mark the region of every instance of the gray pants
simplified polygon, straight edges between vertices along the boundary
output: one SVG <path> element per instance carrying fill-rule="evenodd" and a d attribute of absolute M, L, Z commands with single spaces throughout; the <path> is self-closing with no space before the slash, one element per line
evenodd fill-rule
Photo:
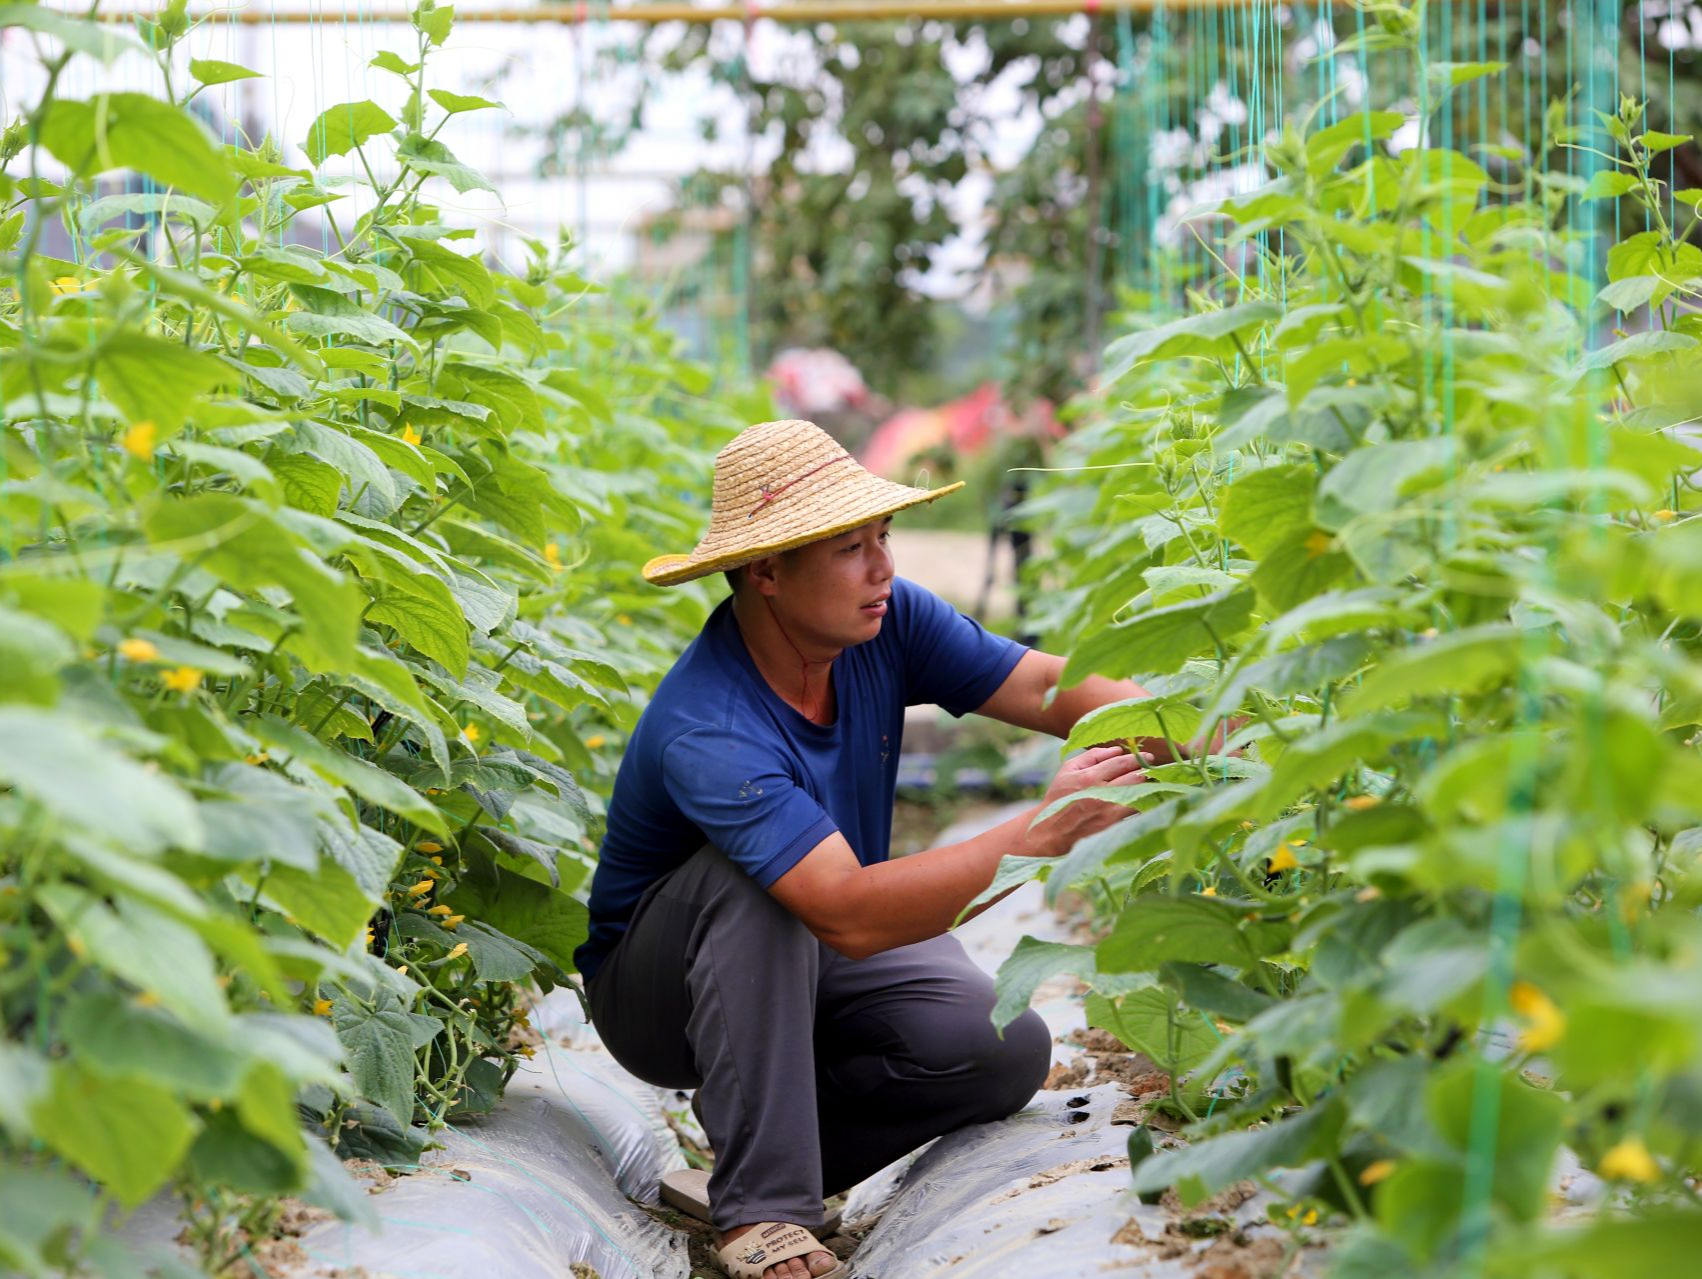
<path fill-rule="evenodd" d="M 707 847 L 647 890 L 625 935 L 587 986 L 594 1024 L 616 1061 L 638 1077 L 663 1088 L 698 1088 L 705 1128 L 718 1158 L 708 1187 L 717 1229 L 770 1220 L 819 1227 L 824 1193 L 838 1193 L 945 1131 L 1011 1114 L 1029 1102 L 1048 1070 L 1051 1039 L 1041 1018 L 1029 1010 L 997 1036 L 991 1023 L 993 982 L 966 957 L 957 939 L 946 935 L 853 962 L 824 946 L 791 914 L 715 848 Z"/>

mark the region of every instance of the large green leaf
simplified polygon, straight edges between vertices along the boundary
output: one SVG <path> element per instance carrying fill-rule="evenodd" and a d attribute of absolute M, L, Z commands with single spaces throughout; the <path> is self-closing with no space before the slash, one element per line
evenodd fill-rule
<path fill-rule="evenodd" d="M 10 1271 L 45 1277 L 65 1271 L 59 1262 L 70 1252 L 74 1238 L 92 1233 L 101 1213 L 97 1190 L 68 1169 L 59 1167 L 24 1166 L 11 1161 L 0 1165 L 0 1263 Z"/>
<path fill-rule="evenodd" d="M 122 897 L 110 905 L 92 893 L 62 881 L 40 889 L 40 902 L 66 937 L 94 963 L 119 980 L 150 996 L 188 1025 L 218 1036 L 228 1023 L 229 1013 L 210 950 L 194 930 L 134 898 Z"/>
<path fill-rule="evenodd" d="M 1135 1171 L 1133 1189 L 1140 1192 L 1160 1190 L 1174 1186 L 1184 1205 L 1194 1205 L 1235 1183 L 1274 1168 L 1298 1166 L 1326 1150 L 1341 1128 L 1344 1116 L 1341 1104 L 1333 1099 L 1254 1131 L 1226 1133 L 1176 1150 L 1164 1151 L 1142 1162 Z"/>
<path fill-rule="evenodd" d="M 1252 614 L 1254 597 L 1251 590 L 1241 589 L 1216 593 L 1203 599 L 1152 610 L 1125 623 L 1109 626 L 1091 635 L 1069 655 L 1061 683 L 1070 686 L 1095 673 L 1120 678 L 1139 672 L 1166 673 L 1178 670 L 1187 659 L 1201 653 L 1215 653 L 1242 631 Z"/>
<path fill-rule="evenodd" d="M 94 361 L 94 373 L 102 391 L 134 421 L 151 419 L 163 434 L 172 434 L 182 425 L 194 400 L 205 392 L 232 379 L 231 371 L 213 356 L 177 343 L 163 341 L 138 332 L 114 335 L 101 345 Z"/>
<path fill-rule="evenodd" d="M 1253 471 L 1238 478 L 1224 494 L 1219 524 L 1224 535 L 1238 542 L 1254 555 L 1261 557 L 1297 533 L 1301 533 L 1310 527 L 1312 497 L 1318 481 L 1313 467 L 1300 465 L 1282 465 Z"/>
<path fill-rule="evenodd" d="M 1112 703 L 1082 717 L 1075 725 L 1062 749 L 1066 752 L 1098 744 L 1149 737 L 1164 738 L 1177 743 L 1187 743 L 1200 729 L 1199 711 L 1187 702 L 1177 698 L 1143 697 Z"/>
<path fill-rule="evenodd" d="M 1096 973 L 1093 950 L 1086 946 L 1044 941 L 1025 935 L 1018 942 L 1014 950 L 1002 963 L 995 978 L 996 1003 L 992 1013 L 993 1023 L 1000 1032 L 1028 1008 L 1035 990 L 1046 981 L 1063 974 L 1090 980 Z"/>
<path fill-rule="evenodd" d="M 135 169 L 168 186 L 174 187 L 219 204 L 235 195 L 238 180 L 199 122 L 170 103 L 143 93 L 103 93 L 88 101 L 55 99 L 49 106 L 41 133 L 42 144 L 75 173 L 91 177 L 116 169 Z"/>
<path fill-rule="evenodd" d="M 144 521 L 153 542 L 169 544 L 181 554 L 195 555 L 200 566 L 241 591 L 276 585 L 285 588 L 293 598 L 300 627 L 299 638 L 288 641 L 315 669 L 348 668 L 354 661 L 356 631 L 365 598 L 355 584 L 325 564 L 299 536 L 283 526 L 262 506 L 226 494 L 204 493 L 191 498 L 164 502 Z"/>
<path fill-rule="evenodd" d="M 1475 693 L 1511 676 L 1519 667 L 1527 646 L 1527 637 L 1510 625 L 1492 624 L 1451 633 L 1386 656 L 1343 701 L 1342 714 L 1351 715 L 1404 703 L 1415 697 Z"/>
<path fill-rule="evenodd" d="M 585 906 L 571 896 L 548 885 L 504 869 L 485 856 L 470 855 L 466 871 L 446 900 L 459 912 L 488 923 L 497 930 L 541 952 L 566 974 L 573 971 L 573 951 L 588 935 L 589 919 Z"/>
<path fill-rule="evenodd" d="M 347 787 L 361 798 L 406 818 L 422 828 L 440 834 L 447 834 L 448 830 L 441 813 L 429 800 L 395 776 L 347 752 L 325 744 L 304 730 L 274 716 L 261 716 L 251 722 L 258 737 L 281 755 L 288 755 L 309 765 L 326 777 Z"/>
<path fill-rule="evenodd" d="M 1219 963 L 1246 969 L 1264 956 L 1282 950 L 1288 943 L 1292 928 L 1283 920 L 1260 920 L 1248 903 L 1219 898 L 1154 894 L 1135 898 L 1123 910 L 1112 933 L 1099 943 L 1096 951 L 1098 967 L 1105 972 L 1153 971 L 1166 962 Z"/>
<path fill-rule="evenodd" d="M 128 1208 L 141 1204 L 169 1180 L 196 1134 L 196 1124 L 192 1115 L 170 1092 L 156 1084 L 133 1078 L 116 1079 L 98 1075 L 64 1060 L 53 1067 L 51 1089 L 31 1110 L 35 1131 L 50 1148 L 98 1182 Z"/>
<path fill-rule="evenodd" d="M 345 155 L 376 135 L 387 133 L 397 127 L 396 120 L 373 101 L 364 100 L 335 105 L 321 113 L 310 127 L 303 149 L 315 166 L 321 165 L 330 155 Z"/>
<path fill-rule="evenodd" d="M 1162 986 L 1149 986 L 1121 996 L 1091 995 L 1087 1001 L 1087 1024 L 1110 1032 L 1129 1048 L 1146 1054 L 1166 1072 L 1180 1074 L 1191 1070 L 1211 1056 L 1223 1038 L 1200 1012 L 1180 1006 L 1173 992 Z"/>
<path fill-rule="evenodd" d="M 448 586 L 430 573 L 413 570 L 384 555 L 361 553 L 354 558 L 371 602 L 365 613 L 368 622 L 392 626 L 402 638 L 420 652 L 443 665 L 459 678 L 465 677 L 470 657 L 469 628 L 466 616 Z"/>
<path fill-rule="evenodd" d="M 147 51 L 132 37 L 109 25 L 75 17 L 60 10 L 33 3 L 0 4 L 0 29 L 19 28 L 34 31 L 59 41 L 66 49 L 89 54 L 107 64 L 126 52 L 146 55 Z"/>
<path fill-rule="evenodd" d="M 89 993 L 74 998 L 64 1011 L 60 1030 L 75 1059 L 100 1074 L 144 1078 L 180 1096 L 203 1100 L 233 1097 L 250 1062 L 235 1041 L 220 1034 L 190 1028 L 162 1009 L 145 1008 L 110 993 Z"/>
<path fill-rule="evenodd" d="M 415 1061 L 412 1028 L 408 1015 L 395 993 L 378 988 L 367 1001 L 339 992 L 332 997 L 332 1023 L 346 1052 L 348 1069 L 362 1098 L 381 1106 L 405 1127 L 411 1123 L 414 1105 Z"/>
<path fill-rule="evenodd" d="M 194 801 L 168 777 L 129 758 L 97 737 L 70 713 L 20 706 L 0 707 L 0 779 L 53 814 L 55 819 L 141 853 L 156 853 L 173 846 L 192 850 L 201 847 L 204 832 Z"/>
<path fill-rule="evenodd" d="M 1104 362 L 1107 370 L 1102 379 L 1105 385 L 1113 384 L 1144 361 L 1192 356 L 1233 358 L 1236 353 L 1235 338 L 1281 318 L 1284 308 L 1277 302 L 1253 301 L 1188 316 L 1114 341 L 1106 348 Z"/>
<path fill-rule="evenodd" d="M 318 935 L 338 949 L 348 946 L 363 930 L 375 904 L 351 873 L 334 861 L 324 861 L 312 871 L 289 865 L 271 865 L 259 887 L 265 897 L 302 927 Z"/>

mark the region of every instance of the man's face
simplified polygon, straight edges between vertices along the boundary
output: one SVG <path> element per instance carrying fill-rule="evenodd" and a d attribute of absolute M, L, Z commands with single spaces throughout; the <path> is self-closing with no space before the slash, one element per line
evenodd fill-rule
<path fill-rule="evenodd" d="M 889 605 L 894 565 L 889 543 L 891 516 L 841 535 L 802 547 L 776 558 L 771 600 L 784 625 L 826 647 L 847 647 L 870 640 L 878 634 Z"/>

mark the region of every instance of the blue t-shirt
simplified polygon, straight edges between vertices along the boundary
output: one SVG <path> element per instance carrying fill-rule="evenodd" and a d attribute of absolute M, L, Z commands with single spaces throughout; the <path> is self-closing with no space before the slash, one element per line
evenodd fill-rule
<path fill-rule="evenodd" d="M 993 635 L 921 586 L 895 577 L 888 612 L 876 638 L 843 651 L 831 666 L 837 720 L 821 727 L 795 710 L 773 691 L 750 658 L 728 601 L 719 606 L 664 679 L 637 724 L 618 771 L 589 900 L 590 932 L 574 960 L 588 980 L 623 934 L 646 888 L 712 842 L 766 890 L 826 837 L 839 830 L 865 866 L 888 858 L 904 707 L 933 702 L 958 717 L 986 703 L 1027 650 L 1022 644 Z"/>

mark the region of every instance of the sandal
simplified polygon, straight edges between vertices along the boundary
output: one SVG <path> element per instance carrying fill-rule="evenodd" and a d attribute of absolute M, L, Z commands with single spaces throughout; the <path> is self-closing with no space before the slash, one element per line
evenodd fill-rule
<path fill-rule="evenodd" d="M 765 1270 L 789 1259 L 805 1257 L 814 1252 L 833 1252 L 804 1227 L 782 1223 L 766 1222 L 760 1224 L 716 1252 L 718 1263 L 729 1279 L 763 1279 Z M 845 1279 L 849 1272 L 841 1261 L 834 1269 L 814 1279 Z"/>
<path fill-rule="evenodd" d="M 664 1174 L 659 1187 L 662 1201 L 694 1219 L 706 1222 L 711 1220 L 707 1189 L 710 1173 L 696 1169 L 679 1169 Z M 828 1214 L 824 1205 L 824 1220 L 820 1230 L 823 1235 L 832 1235 L 841 1223 L 842 1213 L 836 1210 Z"/>

